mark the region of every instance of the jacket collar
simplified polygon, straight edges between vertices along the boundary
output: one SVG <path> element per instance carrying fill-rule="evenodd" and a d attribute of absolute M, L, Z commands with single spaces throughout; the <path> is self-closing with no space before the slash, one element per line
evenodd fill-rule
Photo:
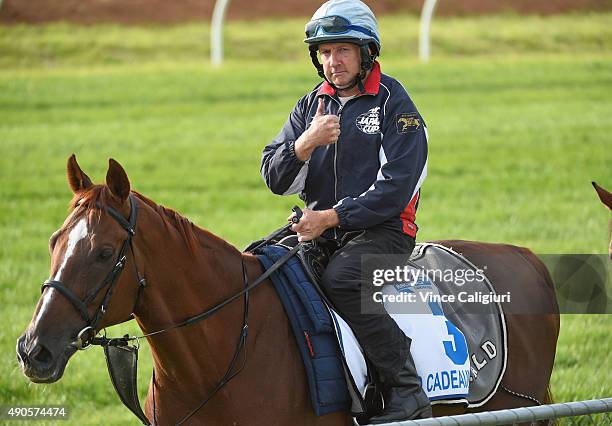
<path fill-rule="evenodd" d="M 364 84 L 365 92 L 361 94 L 377 95 L 379 91 L 381 75 L 380 64 L 375 60 L 371 71 Z M 327 94 L 333 97 L 336 93 L 336 90 L 325 80 L 318 90 L 318 94 Z"/>

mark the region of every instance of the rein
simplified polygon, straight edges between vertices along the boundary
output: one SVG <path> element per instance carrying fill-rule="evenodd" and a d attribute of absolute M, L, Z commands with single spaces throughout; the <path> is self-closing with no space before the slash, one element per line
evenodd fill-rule
<path fill-rule="evenodd" d="M 210 317 L 225 306 L 243 295 L 248 296 L 248 292 L 256 287 L 266 280 L 273 273 L 298 251 L 299 246 L 296 246 L 277 261 L 266 271 L 255 280 L 252 284 L 248 284 L 244 262 L 242 263 L 244 278 L 245 288 L 239 292 L 201 313 L 188 318 L 178 323 L 163 329 L 137 336 L 117 338 L 115 339 L 97 338 L 93 340 L 92 344 L 114 344 L 114 341 L 126 342 L 148 337 L 163 333 L 175 329 L 191 325 L 198 322 L 206 319 Z"/>
<path fill-rule="evenodd" d="M 142 291 L 146 285 L 146 279 L 140 275 L 135 259 L 132 240 L 136 233 L 137 206 L 134 195 L 130 193 L 130 215 L 128 221 L 113 208 L 96 203 L 96 207 L 105 210 L 123 227 L 127 234 L 113 268 L 91 294 L 82 300 L 60 281 L 48 280 L 43 283 L 41 292 L 48 287 L 54 288 L 69 300 L 87 324 L 78 334 L 76 341 L 72 344 L 79 350 L 83 350 L 93 345 L 102 346 L 104 349 L 111 380 L 122 402 L 146 425 L 150 424 L 147 418 L 142 411 L 135 388 L 138 345 L 129 345 L 133 341 L 139 343 L 140 339 L 152 336 L 194 324 L 210 317 L 233 301 L 244 295 L 243 322 L 234 353 L 225 373 L 211 392 L 197 407 L 177 422 L 181 425 L 194 415 L 231 380 L 243 370 L 247 357 L 245 345 L 248 335 L 249 292 L 262 283 L 299 250 L 299 244 L 286 253 L 252 283 L 248 284 L 248 277 L 244 260 L 241 259 L 244 287 L 241 291 L 231 296 L 201 313 L 165 328 L 138 336 L 125 336 L 118 338 L 96 337 L 96 327 L 106 311 L 113 290 L 127 262 L 127 250 L 131 250 L 134 261 L 135 272 L 139 288 L 134 307 L 136 306 Z M 126 353 L 132 364 L 118 374 L 127 372 L 131 377 L 131 388 L 126 389 L 117 384 L 126 381 L 117 379 L 111 359 L 111 347 Z M 109 286 L 101 303 L 94 313 L 93 317 L 89 316 L 87 305 L 91 303 L 103 288 Z M 296 214 L 292 221 L 297 224 L 302 213 L 296 205 L 293 209 Z M 241 366 L 233 372 L 239 355 L 245 347 Z M 278 232 L 260 243 L 257 248 L 273 238 Z M 153 369 L 153 393 L 155 388 L 155 373 Z M 290 224 L 282 228 L 279 232 L 288 228 Z M 125 356 L 116 355 L 116 360 Z M 155 423 L 155 408 L 153 414 Z"/>
<path fill-rule="evenodd" d="M 222 308 L 244 294 L 243 323 L 234 354 L 223 377 L 219 381 L 215 387 L 207 397 L 193 410 L 179 421 L 175 424 L 181 425 L 194 415 L 215 395 L 232 379 L 241 372 L 245 365 L 247 355 L 245 350 L 242 364 L 238 370 L 233 372 L 236 362 L 241 351 L 245 346 L 246 341 L 248 334 L 248 310 L 249 292 L 263 282 L 299 250 L 299 245 L 289 251 L 253 282 L 249 286 L 244 261 L 242 265 L 245 286 L 244 289 L 216 305 L 201 313 L 191 317 L 177 324 L 153 332 L 138 336 L 129 337 L 128 335 L 118 338 L 95 337 L 91 339 L 91 344 L 105 347 L 109 346 L 122 347 L 128 346 L 129 342 L 156 335 L 175 329 L 191 325 L 204 320 L 210 317 Z"/>

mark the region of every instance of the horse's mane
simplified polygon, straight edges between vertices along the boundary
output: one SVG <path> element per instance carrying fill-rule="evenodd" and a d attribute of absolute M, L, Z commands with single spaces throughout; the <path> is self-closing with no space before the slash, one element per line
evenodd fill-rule
<path fill-rule="evenodd" d="M 173 209 L 165 207 L 156 203 L 152 200 L 136 191 L 131 191 L 134 195 L 157 213 L 166 226 L 168 225 L 175 229 L 182 237 L 192 252 L 199 248 L 214 248 L 220 245 L 230 247 L 234 250 L 238 250 L 227 242 L 208 231 L 199 227 L 193 223 L 187 218 Z M 98 216 L 100 211 L 98 206 L 103 207 L 108 206 L 114 197 L 107 185 L 94 185 L 86 190 L 75 193 L 69 205 L 70 210 L 79 209 L 83 211 L 89 211 L 94 210 Z M 68 223 L 64 226 L 69 227 L 73 225 L 81 215 L 77 214 L 72 216 Z"/>

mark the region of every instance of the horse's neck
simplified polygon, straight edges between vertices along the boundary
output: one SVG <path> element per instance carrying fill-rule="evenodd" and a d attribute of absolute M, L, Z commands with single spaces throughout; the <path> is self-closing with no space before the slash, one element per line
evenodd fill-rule
<path fill-rule="evenodd" d="M 139 226 L 140 233 L 145 241 L 143 256 L 145 260 L 144 272 L 148 283 L 137 306 L 136 315 L 143 332 L 148 333 L 165 328 L 200 313 L 239 291 L 243 284 L 242 261 L 240 252 L 226 242 L 203 230 L 197 228 L 193 230 L 195 238 L 187 238 L 184 229 L 172 225 L 153 209 L 147 209 Z M 223 374 L 224 365 L 232 352 L 241 326 L 242 302 L 237 300 L 202 322 L 160 334 L 149 339 L 158 376 L 175 382 L 194 383 L 208 387 Z"/>
<path fill-rule="evenodd" d="M 244 284 L 242 266 L 246 266 L 248 282 L 252 283 L 262 272 L 258 261 L 253 255 L 244 255 L 225 242 L 205 231 L 196 230 L 197 248 L 185 243 L 184 233 L 160 219 L 153 210 L 147 210 L 146 222 L 139 223 L 140 239 L 144 231 L 151 234 L 143 244 L 146 248 L 142 258 L 146 260 L 144 271 L 149 285 L 143 292 L 135 315 L 144 332 L 156 331 L 203 312 L 241 290 Z M 239 375 L 220 390 L 212 402 L 198 413 L 197 422 L 215 424 L 253 424 L 252 405 L 242 403 L 254 397 L 274 411 L 279 407 L 293 407 L 308 424 L 314 424 L 309 404 L 308 389 L 304 377 L 296 372 L 301 370 L 301 356 L 292 339 L 290 325 L 272 286 L 264 284 L 249 294 L 248 338 L 231 372 L 241 371 Z M 155 384 L 147 402 L 147 415 L 152 416 L 152 406 L 156 407 L 158 424 L 172 424 L 196 407 L 209 396 L 226 373 L 236 350 L 238 339 L 243 329 L 244 300 L 241 296 L 202 322 L 149 337 L 155 371 Z M 296 423 L 286 409 L 286 413 L 279 424 Z M 242 371 L 243 359 L 248 352 L 248 360 Z"/>

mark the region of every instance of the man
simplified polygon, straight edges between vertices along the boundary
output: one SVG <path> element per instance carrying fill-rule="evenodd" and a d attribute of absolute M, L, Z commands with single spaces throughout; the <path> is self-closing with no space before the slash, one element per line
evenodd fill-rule
<path fill-rule="evenodd" d="M 410 351 L 410 342 L 380 304 L 376 306 L 376 315 L 362 313 L 361 294 L 371 294 L 372 279 L 361 275 L 362 255 L 410 254 L 414 247 L 417 229 L 415 219 L 421 186 L 427 171 L 427 134 L 424 122 L 400 82 L 382 73 L 376 59 L 382 49 L 376 20 L 370 9 L 360 0 L 331 0 L 321 6 L 306 26 L 306 39 L 313 64 L 324 81 L 299 100 L 276 139 L 264 149 L 261 167 L 262 176 L 273 193 L 284 195 L 299 193 L 307 206 L 300 221 L 292 227 L 301 242 L 323 237 L 336 241 L 338 248 L 333 254 L 320 282 L 328 297 L 353 330 L 368 358 L 374 366 L 384 386 L 385 407 L 382 414 L 371 419 L 373 424 L 431 416 L 431 407 L 418 378 Z"/>

